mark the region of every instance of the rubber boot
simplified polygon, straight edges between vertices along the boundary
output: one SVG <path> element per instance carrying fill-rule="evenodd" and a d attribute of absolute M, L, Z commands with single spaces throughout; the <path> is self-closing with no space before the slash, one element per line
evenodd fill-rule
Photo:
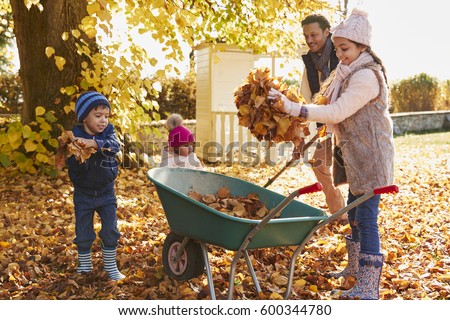
<path fill-rule="evenodd" d="M 327 277 L 331 278 L 335 278 L 351 276 L 357 279 L 358 270 L 359 266 L 358 266 L 360 251 L 360 241 L 354 241 L 348 236 L 345 237 L 348 256 L 348 263 L 344 270 L 337 272 L 328 273 Z"/>
<path fill-rule="evenodd" d="M 373 300 L 379 300 L 379 286 L 383 263 L 384 258 L 382 254 L 370 254 L 361 252 L 360 254 L 358 275 L 357 282 L 353 288 L 347 291 L 344 291 L 340 296 L 341 298 L 348 299 Z"/>
<path fill-rule="evenodd" d="M 78 252 L 78 262 L 77 273 L 79 274 L 84 273 L 88 273 L 92 271 L 92 267 L 91 252 L 89 251 L 90 252 L 82 253 Z"/>
<path fill-rule="evenodd" d="M 125 275 L 124 275 L 119 271 L 117 267 L 116 256 L 116 249 L 106 249 L 102 248 L 103 257 L 104 265 L 104 269 L 108 274 L 109 278 L 112 280 L 120 280 L 125 278 Z"/>

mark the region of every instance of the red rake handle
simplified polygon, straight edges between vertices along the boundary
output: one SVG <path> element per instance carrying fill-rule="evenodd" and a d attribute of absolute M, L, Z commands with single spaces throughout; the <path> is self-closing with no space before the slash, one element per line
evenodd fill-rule
<path fill-rule="evenodd" d="M 316 183 L 299 189 L 298 192 L 298 196 L 303 195 L 301 194 L 306 194 L 311 193 L 318 192 L 323 190 L 323 187 L 321 183 L 317 182 Z"/>
<path fill-rule="evenodd" d="M 373 191 L 375 195 L 383 194 L 388 193 L 398 193 L 399 191 L 399 190 L 398 186 L 394 185 L 389 185 L 391 186 L 387 186 L 375 189 Z"/>

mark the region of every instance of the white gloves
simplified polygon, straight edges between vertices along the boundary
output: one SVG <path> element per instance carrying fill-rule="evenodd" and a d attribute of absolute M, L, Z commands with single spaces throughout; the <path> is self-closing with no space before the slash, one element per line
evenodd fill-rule
<path fill-rule="evenodd" d="M 271 88 L 268 93 L 267 99 L 272 100 L 276 100 L 280 99 L 283 101 L 284 109 L 285 110 L 280 110 L 292 116 L 296 116 L 296 117 L 300 115 L 301 108 L 301 104 L 290 101 L 286 96 L 277 90 L 273 88 Z"/>

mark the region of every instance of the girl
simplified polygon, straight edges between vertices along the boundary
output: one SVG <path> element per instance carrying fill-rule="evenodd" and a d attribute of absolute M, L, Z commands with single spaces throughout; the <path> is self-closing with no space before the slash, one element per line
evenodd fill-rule
<path fill-rule="evenodd" d="M 339 146 L 344 165 L 340 166 L 333 164 L 334 181 L 336 185 L 344 181 L 336 181 L 338 175 L 345 178 L 349 185 L 348 203 L 353 202 L 362 195 L 376 188 L 392 184 L 393 180 L 394 148 L 392 122 L 388 113 L 388 92 L 385 71 L 381 61 L 371 50 L 371 26 L 365 12 L 354 9 L 349 17 L 332 30 L 332 39 L 340 62 L 337 68 L 322 89 L 324 95 L 328 98 L 329 104 L 324 106 L 310 104 L 304 106 L 290 101 L 280 93 L 272 88 L 269 94 L 268 99 L 282 99 L 284 103 L 284 111 L 289 114 L 302 117 L 309 121 L 325 122 L 336 135 L 335 148 Z M 379 285 L 383 262 L 383 256 L 380 252 L 380 243 L 377 219 L 380 196 L 376 195 L 347 213 L 352 232 L 351 237 L 346 238 L 349 260 L 346 270 L 331 276 L 345 276 L 352 275 L 358 279 L 352 290 L 342 292 L 341 297 L 353 299 L 379 299 Z"/>
<path fill-rule="evenodd" d="M 166 120 L 166 126 L 169 132 L 168 141 L 168 145 L 163 148 L 160 167 L 177 167 L 199 169 L 203 169 L 201 162 L 193 151 L 193 145 L 195 142 L 195 138 L 192 132 L 182 125 L 183 119 L 180 114 L 173 114 Z"/>

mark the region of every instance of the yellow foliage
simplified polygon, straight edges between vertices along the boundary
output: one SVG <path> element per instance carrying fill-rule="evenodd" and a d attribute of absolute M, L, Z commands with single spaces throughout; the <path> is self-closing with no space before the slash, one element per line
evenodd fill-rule
<path fill-rule="evenodd" d="M 46 55 L 49 59 L 55 52 L 54 48 L 50 47 L 46 47 L 45 52 Z"/>

